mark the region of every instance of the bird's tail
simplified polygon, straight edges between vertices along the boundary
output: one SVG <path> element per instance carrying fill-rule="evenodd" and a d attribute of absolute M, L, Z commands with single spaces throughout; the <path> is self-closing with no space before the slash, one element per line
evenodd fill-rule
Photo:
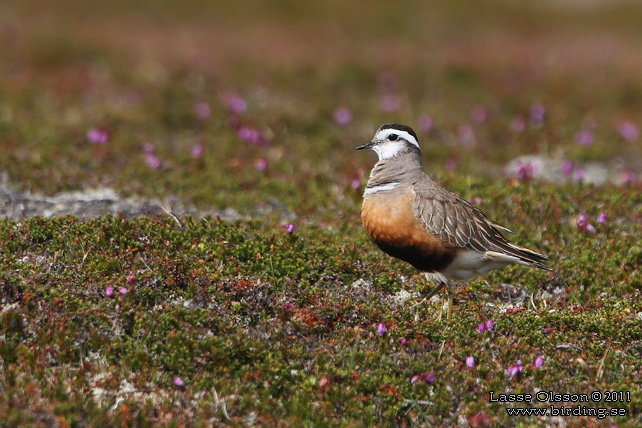
<path fill-rule="evenodd" d="M 553 271 L 553 268 L 545 264 L 544 261 L 549 260 L 547 256 L 536 252 L 525 247 L 519 246 L 509 242 L 502 248 L 507 253 L 519 259 L 519 264 L 535 267 L 546 270 Z"/>

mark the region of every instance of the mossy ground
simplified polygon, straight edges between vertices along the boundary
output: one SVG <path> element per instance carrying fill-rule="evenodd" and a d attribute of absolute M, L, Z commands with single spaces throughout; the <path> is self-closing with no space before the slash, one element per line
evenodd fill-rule
<path fill-rule="evenodd" d="M 203 210 L 233 208 L 249 220 L 228 223 L 213 217 L 65 218 L 0 220 L 0 422 L 7 426 L 457 426 L 637 426 L 641 423 L 642 317 L 642 186 L 635 179 L 622 186 L 563 184 L 505 178 L 498 167 L 517 155 L 538 153 L 579 163 L 597 159 L 635 172 L 642 157 L 642 138 L 627 140 L 616 129 L 621 122 L 642 123 L 642 59 L 638 47 L 642 10 L 635 2 L 599 7 L 483 1 L 471 12 L 468 2 L 355 3 L 334 1 L 305 6 L 292 2 L 204 2 L 155 4 L 116 2 L 109 7 L 71 0 L 46 6 L 28 1 L 3 6 L 1 39 L 8 45 L 0 61 L 0 167 L 12 184 L 45 194 L 108 185 L 127 195 L 177 199 Z M 478 198 L 480 209 L 515 231 L 514 242 L 549 254 L 554 273 L 513 266 L 459 288 L 452 322 L 445 321 L 440 298 L 421 303 L 421 293 L 431 287 L 411 267 L 385 256 L 371 244 L 359 221 L 360 195 L 375 155 L 354 152 L 382 122 L 397 121 L 415 126 L 422 115 L 431 115 L 435 126 L 420 134 L 426 170 L 445 186 L 467 198 Z M 514 405 L 489 401 L 490 393 L 603 393 L 598 402 L 553 404 L 624 409 L 622 417 L 510 417 L 505 409 Z M 239 128 L 257 129 L 263 139 L 254 144 L 239 139 Z M 339 126 L 332 117 L 338 106 L 352 111 L 352 122 Z M 89 143 L 87 133 L 92 127 L 108 132 L 108 142 Z M 230 93 L 246 100 L 248 110 L 234 113 L 228 103 Z M 595 137 L 591 146 L 577 144 L 575 134 L 586 129 Z M 609 402 L 605 391 L 629 392 L 624 402 Z M 543 120 L 530 117 L 533 104 L 546 106 Z M 587 215 L 594 232 L 577 226 L 579 214 Z M 479 333 L 478 324 L 492 319 L 493 330 Z M 523 370 L 511 377 L 507 372 L 520 361 Z M 160 165 L 149 163 L 149 142 Z M 522 120 L 523 130 L 510 130 L 516 118 Z M 483 105 L 484 119 L 470 112 Z M 547 409 L 553 403 L 530 403 Z M 200 143 L 202 155 L 191 154 Z M 292 234 L 282 227 L 294 223 Z"/>

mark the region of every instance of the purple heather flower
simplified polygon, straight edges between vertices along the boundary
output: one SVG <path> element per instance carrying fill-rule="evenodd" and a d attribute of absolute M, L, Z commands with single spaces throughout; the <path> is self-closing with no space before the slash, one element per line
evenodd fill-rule
<path fill-rule="evenodd" d="M 113 287 L 109 286 L 108 286 L 105 291 L 106 296 L 111 298 L 114 292 L 114 291 Z"/>
<path fill-rule="evenodd" d="M 99 144 L 105 144 L 109 139 L 109 134 L 106 130 L 97 128 L 92 128 L 87 131 L 86 138 L 90 143 Z"/>
<path fill-rule="evenodd" d="M 480 334 L 484 332 L 486 327 L 485 323 L 483 322 L 479 323 L 479 324 L 477 329 Z"/>
<path fill-rule="evenodd" d="M 401 340 L 401 344 L 404 345 L 407 343 L 407 340 L 404 336 Z"/>
<path fill-rule="evenodd" d="M 532 122 L 540 123 L 544 121 L 546 113 L 546 108 L 540 103 L 536 103 L 532 105 L 530 112 L 530 118 Z"/>
<path fill-rule="evenodd" d="M 457 132 L 459 137 L 462 142 L 467 143 L 473 143 L 475 135 L 474 136 L 474 131 L 471 125 L 469 124 L 463 124 L 458 127 Z"/>
<path fill-rule="evenodd" d="M 576 222 L 576 226 L 581 230 L 586 232 L 593 233 L 595 232 L 595 227 L 588 222 L 588 218 L 589 217 L 584 214 L 580 214 L 577 219 Z"/>
<path fill-rule="evenodd" d="M 470 199 L 469 198 L 469 202 L 474 205 L 479 205 L 483 203 L 483 199 L 480 197 L 474 197 Z"/>
<path fill-rule="evenodd" d="M 574 167 L 574 166 L 573 162 L 569 160 L 565 160 L 562 165 L 562 171 L 563 175 L 567 177 L 570 176 L 573 171 Z"/>
<path fill-rule="evenodd" d="M 421 132 L 425 133 L 429 133 L 433 128 L 434 123 L 432 117 L 428 115 L 423 115 L 419 118 L 418 123 L 418 127 Z"/>
<path fill-rule="evenodd" d="M 475 364 L 475 358 L 472 356 L 468 356 L 466 359 L 466 364 L 469 369 L 470 369 L 474 368 Z"/>
<path fill-rule="evenodd" d="M 434 383 L 436 378 L 435 377 L 434 373 L 432 371 L 430 372 L 422 372 L 420 375 L 420 379 L 425 382 L 430 383 Z"/>
<path fill-rule="evenodd" d="M 523 366 L 520 361 L 516 361 L 518 362 L 514 365 L 509 366 L 506 373 L 509 377 L 512 377 L 522 372 L 523 370 Z"/>
<path fill-rule="evenodd" d="M 494 321 L 492 319 L 488 319 L 486 322 L 486 330 L 490 332 L 491 331 L 493 330 L 494 326 Z"/>
<path fill-rule="evenodd" d="M 383 336 L 385 333 L 387 329 L 385 323 L 381 322 L 378 325 L 377 329 L 377 333 L 379 336 Z"/>
<path fill-rule="evenodd" d="M 477 106 L 471 111 L 470 116 L 471 120 L 477 124 L 481 124 L 485 122 L 487 118 L 487 111 L 485 107 L 483 106 Z"/>
<path fill-rule="evenodd" d="M 524 131 L 526 124 L 525 120 L 522 116 L 518 116 L 512 119 L 510 126 L 510 130 L 517 133 Z"/>
<path fill-rule="evenodd" d="M 232 112 L 236 114 L 242 114 L 246 112 L 248 106 L 246 100 L 242 97 L 236 94 L 228 94 L 226 97 L 226 105 L 228 109 Z"/>
<path fill-rule="evenodd" d="M 628 170 L 621 171 L 619 175 L 620 177 L 621 182 L 626 183 L 632 182 L 636 180 L 636 175 L 634 171 L 627 169 Z"/>
<path fill-rule="evenodd" d="M 398 96 L 391 94 L 381 96 L 380 103 L 381 110 L 387 113 L 391 113 L 397 111 L 401 108 L 401 100 Z"/>
<path fill-rule="evenodd" d="M 577 143 L 583 146 L 591 146 L 594 142 L 594 138 L 593 133 L 589 130 L 584 129 L 579 131 L 575 134 L 575 139 Z"/>
<path fill-rule="evenodd" d="M 289 223 L 283 226 L 285 230 L 288 234 L 292 234 L 294 230 L 295 226 L 293 223 Z"/>
<path fill-rule="evenodd" d="M 144 145 L 145 159 L 146 163 L 151 167 L 155 169 L 159 168 L 161 164 L 161 161 L 155 153 L 155 146 L 151 143 L 145 143 Z"/>
<path fill-rule="evenodd" d="M 535 368 L 539 369 L 543 364 L 544 362 L 544 358 L 541 356 L 537 356 L 534 362 L 534 364 Z"/>
<path fill-rule="evenodd" d="M 210 117 L 211 113 L 211 109 L 209 105 L 205 102 L 198 102 L 195 107 L 195 110 L 197 115 L 199 119 L 204 120 L 208 119 Z"/>
<path fill-rule="evenodd" d="M 345 125 L 351 122 L 353 118 L 351 111 L 348 108 L 344 107 L 339 107 L 334 111 L 333 116 L 333 118 L 336 124 L 341 125 Z"/>
<path fill-rule="evenodd" d="M 414 375 L 411 379 L 411 384 L 413 384 L 417 382 L 419 380 L 420 376 L 418 375 Z"/>
<path fill-rule="evenodd" d="M 255 168 L 257 171 L 261 171 L 261 172 L 266 170 L 268 165 L 267 160 L 264 158 L 260 158 L 256 160 L 255 164 Z"/>
<path fill-rule="evenodd" d="M 161 165 L 161 161 L 159 157 L 154 153 L 148 153 L 145 153 L 145 160 L 148 165 L 152 168 L 154 169 L 158 169 Z"/>
<path fill-rule="evenodd" d="M 173 380 L 174 385 L 180 387 L 184 386 L 184 382 L 180 377 L 176 376 Z"/>
<path fill-rule="evenodd" d="M 128 290 L 126 287 L 120 287 L 119 290 L 118 290 L 121 295 L 123 295 L 127 294 Z"/>
<path fill-rule="evenodd" d="M 598 217 L 597 222 L 601 224 L 605 223 L 607 220 L 607 214 L 605 212 L 601 212 Z"/>
<path fill-rule="evenodd" d="M 531 179 L 534 175 L 534 167 L 532 163 L 530 162 L 519 162 L 518 165 L 519 165 L 518 170 L 518 175 L 520 180 L 525 181 Z"/>
<path fill-rule="evenodd" d="M 552 327 L 547 327 L 543 329 L 543 332 L 546 334 L 548 334 L 553 330 Z"/>
<path fill-rule="evenodd" d="M 203 151 L 203 146 L 202 142 L 197 142 L 197 143 L 193 145 L 191 150 L 191 154 L 194 159 L 199 159 L 202 157 Z"/>
<path fill-rule="evenodd" d="M 457 163 L 456 159 L 452 158 L 448 158 L 445 165 L 447 171 L 453 172 L 456 169 Z"/>
<path fill-rule="evenodd" d="M 576 168 L 574 172 L 574 178 L 578 181 L 583 181 L 585 177 L 585 170 L 582 168 Z"/>
<path fill-rule="evenodd" d="M 263 145 L 267 143 L 267 139 L 262 134 L 260 131 L 254 128 L 244 127 L 240 127 L 237 132 L 238 138 L 246 142 L 256 145 Z"/>
<path fill-rule="evenodd" d="M 639 127 L 635 124 L 629 121 L 623 121 L 618 124 L 617 129 L 622 138 L 630 142 L 636 140 L 640 135 L 640 131 Z"/>

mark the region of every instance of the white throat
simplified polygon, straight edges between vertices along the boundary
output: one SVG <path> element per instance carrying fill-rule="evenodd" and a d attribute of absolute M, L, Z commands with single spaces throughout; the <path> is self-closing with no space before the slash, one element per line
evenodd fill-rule
<path fill-rule="evenodd" d="M 401 153 L 408 150 L 407 144 L 402 141 L 388 141 L 376 145 L 372 148 L 378 156 L 379 160 L 383 160 L 388 159 L 395 157 Z"/>

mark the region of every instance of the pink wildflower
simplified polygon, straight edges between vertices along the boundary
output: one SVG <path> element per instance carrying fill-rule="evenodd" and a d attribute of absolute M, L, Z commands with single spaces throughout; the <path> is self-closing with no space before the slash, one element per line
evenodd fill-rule
<path fill-rule="evenodd" d="M 539 103 L 536 103 L 532 105 L 530 112 L 530 116 L 531 122 L 540 123 L 544 121 L 546 113 L 546 109 L 543 104 Z"/>
<path fill-rule="evenodd" d="M 534 364 L 535 368 L 539 369 L 543 364 L 544 362 L 544 358 L 541 356 L 537 356 L 534 362 Z"/>
<path fill-rule="evenodd" d="M 486 322 L 486 330 L 490 332 L 491 331 L 493 330 L 494 326 L 494 321 L 492 319 L 488 319 Z"/>
<path fill-rule="evenodd" d="M 195 109 L 197 115 L 199 119 L 204 120 L 208 119 L 210 117 L 211 113 L 211 109 L 209 105 L 205 102 L 200 102 L 196 104 Z"/>
<path fill-rule="evenodd" d="M 260 158 L 256 160 L 255 165 L 255 169 L 262 172 L 266 170 L 268 165 L 267 160 L 264 158 Z"/>
<path fill-rule="evenodd" d="M 424 133 L 429 133 L 433 128 L 433 120 L 431 116 L 427 115 L 423 115 L 419 118 L 418 122 L 420 131 Z"/>
<path fill-rule="evenodd" d="M 629 121 L 623 121 L 618 124 L 617 129 L 621 137 L 630 142 L 635 140 L 639 137 L 640 133 L 639 127 L 635 124 Z"/>
<path fill-rule="evenodd" d="M 474 368 L 475 364 L 475 358 L 472 356 L 468 356 L 466 359 L 466 364 L 469 369 L 470 369 Z"/>
<path fill-rule="evenodd" d="M 333 118 L 336 124 L 341 125 L 345 125 L 351 122 L 353 118 L 351 111 L 348 108 L 344 107 L 339 107 L 334 111 L 333 116 Z"/>
<path fill-rule="evenodd" d="M 283 226 L 285 230 L 288 234 L 292 234 L 294 230 L 295 226 L 293 223 L 289 223 Z"/>
<path fill-rule="evenodd" d="M 530 162 L 519 162 L 518 171 L 519 180 L 524 181 L 530 180 L 533 177 L 535 172 L 533 164 Z"/>
<path fill-rule="evenodd" d="M 197 143 L 193 145 L 191 150 L 191 154 L 194 159 L 200 159 L 202 156 L 204 147 L 203 146 L 202 142 L 197 142 Z"/>
<path fill-rule="evenodd" d="M 584 129 L 579 131 L 575 134 L 575 139 L 577 143 L 583 146 L 591 146 L 594 142 L 594 138 L 593 133 L 589 130 Z"/>
<path fill-rule="evenodd" d="M 97 128 L 92 128 L 87 131 L 86 138 L 90 143 L 99 144 L 105 144 L 109 139 L 109 134 L 106 130 Z"/>
<path fill-rule="evenodd" d="M 483 199 L 480 197 L 474 197 L 470 199 L 469 198 L 469 202 L 474 205 L 480 205 L 483 203 Z"/>
<path fill-rule="evenodd" d="M 256 145 L 265 145 L 268 141 L 266 137 L 258 130 L 254 128 L 244 127 L 240 127 L 237 132 L 238 138 L 246 142 Z"/>
<path fill-rule="evenodd" d="M 228 109 L 233 113 L 238 114 L 242 114 L 246 112 L 248 107 L 247 103 L 245 99 L 239 95 L 235 94 L 229 94 L 226 98 L 226 105 Z"/>

